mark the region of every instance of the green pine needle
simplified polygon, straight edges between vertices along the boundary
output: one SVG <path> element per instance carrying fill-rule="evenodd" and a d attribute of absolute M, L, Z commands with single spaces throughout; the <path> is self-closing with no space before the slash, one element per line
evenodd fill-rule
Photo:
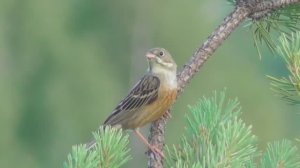
<path fill-rule="evenodd" d="M 295 32 L 300 30 L 300 20 L 299 22 L 300 14 L 300 4 L 294 4 L 275 11 L 273 11 L 265 16 L 257 20 L 252 20 L 249 25 L 249 23 L 247 24 L 251 27 L 254 39 L 254 44 L 257 49 L 259 55 L 261 58 L 261 53 L 259 48 L 259 44 L 262 45 L 266 44 L 265 45 L 269 48 L 272 53 L 275 53 L 276 51 L 278 41 L 277 38 L 279 35 L 283 33 L 287 35 L 291 35 L 291 33 Z"/>
<path fill-rule="evenodd" d="M 257 156 L 256 141 L 256 137 L 252 135 L 250 126 L 246 126 L 244 122 L 239 118 L 241 114 L 241 108 L 237 99 L 226 99 L 225 90 L 220 93 L 214 92 L 214 95 L 210 98 L 203 97 L 195 106 L 189 106 L 190 112 L 186 115 L 187 123 L 186 134 L 181 139 L 181 143 L 177 146 L 170 148 L 167 147 L 168 158 L 166 159 L 167 167 L 191 167 L 195 166 L 200 167 L 247 167 L 254 167 L 253 161 L 253 157 Z"/>
<path fill-rule="evenodd" d="M 97 167 L 106 168 L 118 168 L 122 166 L 132 158 L 129 154 L 129 149 L 127 148 L 128 142 L 129 144 L 128 134 L 124 135 L 121 129 L 112 128 L 108 126 L 104 127 L 101 126 L 98 133 L 93 133 L 97 144 L 94 151 L 88 151 L 85 149 L 85 145 L 74 146 L 72 149 L 72 153 L 68 155 L 68 161 L 64 163 L 64 168 L 99 168 Z"/>
<path fill-rule="evenodd" d="M 74 146 L 73 145 L 71 154 L 68 155 L 68 161 L 64 163 L 64 168 L 96 168 L 99 162 L 99 158 L 97 158 L 97 153 L 94 151 L 93 151 L 89 153 L 88 152 L 85 148 L 85 145 L 77 145 L 79 146 Z"/>
<path fill-rule="evenodd" d="M 251 126 L 246 126 L 244 122 L 236 117 L 234 119 L 228 122 L 221 125 L 221 128 L 218 133 L 218 137 L 217 146 L 218 155 L 219 161 L 218 159 L 217 167 L 244 167 L 246 163 L 251 162 L 256 153 L 256 149 L 257 150 L 255 146 L 256 142 L 256 138 L 251 132 Z"/>
<path fill-rule="evenodd" d="M 108 126 L 105 127 L 100 127 L 99 135 L 95 133 L 94 132 L 94 136 L 95 138 L 97 143 L 96 150 L 100 155 L 100 167 L 107 168 L 115 168 L 120 167 L 129 160 L 132 158 L 129 154 L 129 148 L 128 150 L 127 146 L 129 143 L 129 139 L 128 134 L 124 135 L 121 129 L 112 128 Z"/>
<path fill-rule="evenodd" d="M 189 125 L 187 130 L 190 135 L 195 135 L 198 137 L 205 137 L 203 138 L 215 137 L 217 133 L 216 130 L 222 122 L 227 122 L 231 119 L 236 116 L 240 116 L 241 112 L 241 107 L 240 109 L 239 103 L 237 99 L 230 99 L 226 102 L 225 90 L 219 94 L 215 91 L 213 97 L 209 98 L 204 97 L 194 106 L 188 106 L 191 114 L 186 116 Z M 200 123 L 199 124 L 194 123 Z M 207 129 L 210 128 L 210 130 Z"/>
<path fill-rule="evenodd" d="M 279 141 L 269 144 L 268 145 L 266 153 L 264 154 L 262 159 L 261 166 L 263 168 L 277 167 L 278 168 L 299 168 L 300 166 L 300 162 L 299 151 L 296 146 L 293 146 L 291 142 L 287 140 L 284 140 L 280 142 Z"/>
<path fill-rule="evenodd" d="M 291 104 L 300 104 L 300 32 L 296 32 L 298 33 L 294 33 L 289 36 L 283 34 L 279 39 L 280 43 L 281 44 L 277 46 L 277 52 L 280 54 L 284 61 L 289 72 L 289 76 L 287 77 L 276 78 L 271 76 L 267 76 L 271 81 L 271 89 L 285 100 Z"/>

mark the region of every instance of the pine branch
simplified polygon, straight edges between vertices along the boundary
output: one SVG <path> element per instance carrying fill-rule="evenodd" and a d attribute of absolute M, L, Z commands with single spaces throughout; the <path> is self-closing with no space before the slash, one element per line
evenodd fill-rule
<path fill-rule="evenodd" d="M 258 156 L 257 147 L 256 149 L 257 142 L 256 138 L 251 131 L 251 126 L 247 126 L 240 118 L 241 112 L 241 108 L 237 99 L 226 99 L 225 90 L 220 93 L 214 92 L 214 96 L 210 98 L 203 97 L 197 104 L 189 108 L 186 118 L 187 123 L 186 132 L 183 136 L 180 144 L 171 148 L 167 148 L 167 167 L 192 167 L 198 165 L 197 167 L 213 167 L 217 168 L 234 167 L 244 167 L 247 165 L 253 165 L 253 157 Z"/>
<path fill-rule="evenodd" d="M 278 53 L 283 59 L 285 63 L 289 73 L 289 76 L 287 77 L 276 78 L 271 76 L 268 76 L 271 81 L 272 90 L 276 93 L 281 96 L 282 99 L 292 104 L 300 104 L 300 32 L 295 33 L 297 34 L 291 34 L 291 36 L 289 37 L 283 34 L 279 39 L 280 39 L 280 45 L 278 45 L 277 49 Z"/>
<path fill-rule="evenodd" d="M 171 147 L 167 146 L 166 167 L 188 168 L 192 167 L 203 168 L 229 168 L 233 167 L 240 168 L 254 168 L 258 167 L 265 168 L 296 168 L 300 167 L 300 161 L 299 150 L 291 141 L 283 140 L 270 143 L 264 153 L 257 150 L 257 138 L 251 131 L 252 125 L 248 126 L 240 119 L 241 113 L 241 108 L 237 99 L 226 99 L 225 90 L 219 93 L 215 92 L 211 98 L 202 97 L 196 105 L 189 107 L 189 111 L 186 116 L 186 130 L 184 135 L 182 136 L 180 144 Z"/>
<path fill-rule="evenodd" d="M 100 126 L 99 131 L 100 132 L 94 133 L 94 137 L 96 141 L 97 145 L 95 146 L 94 150 L 88 151 L 85 145 L 77 145 L 72 148 L 72 153 L 68 155 L 68 161 L 64 163 L 64 168 L 94 168 L 98 167 L 105 168 L 118 168 L 125 164 L 125 163 L 132 158 L 129 154 L 129 149 L 127 148 L 129 141 L 128 134 L 124 135 L 121 129 L 113 128 L 106 126 L 107 127 Z"/>
<path fill-rule="evenodd" d="M 99 158 L 97 158 L 97 153 L 96 151 L 88 152 L 86 149 L 85 145 L 76 145 L 72 147 L 72 151 L 68 156 L 68 161 L 64 163 L 64 168 L 93 168 L 97 167 L 100 161 L 99 162 Z"/>
<path fill-rule="evenodd" d="M 284 7 L 291 4 L 296 4 L 300 2 L 300 0 L 277 0 L 269 2 L 269 1 L 242 0 L 238 0 L 236 3 L 236 7 L 234 11 L 226 17 L 222 23 L 215 30 L 208 38 L 201 47 L 199 47 L 188 63 L 184 65 L 183 69 L 179 72 L 177 76 L 178 86 L 178 95 L 180 95 L 185 87 L 191 80 L 195 74 L 199 71 L 200 68 L 214 52 L 241 23 L 248 17 L 252 16 L 256 13 L 262 12 L 268 10 L 276 10 Z M 151 144 L 163 150 L 166 119 L 162 118 L 152 123 L 150 131 L 149 140 Z M 148 168 L 163 168 L 163 160 L 160 156 L 156 156 L 150 151 L 148 155 Z"/>
<path fill-rule="evenodd" d="M 282 140 L 280 143 L 279 141 L 272 143 L 268 144 L 267 150 L 263 156 L 262 160 L 261 161 L 261 168 L 268 168 L 272 167 L 285 168 L 296 168 L 300 167 L 300 162 L 299 151 L 296 146 L 292 145 L 292 143 L 290 141 L 286 140 Z"/>
<path fill-rule="evenodd" d="M 257 49 L 259 55 L 261 58 L 261 55 L 258 44 L 266 44 L 270 51 L 274 53 L 276 52 L 277 44 L 279 43 L 278 38 L 281 34 L 292 35 L 290 34 L 300 30 L 300 2 L 299 4 L 289 5 L 284 8 L 283 8 L 276 10 L 269 10 L 269 8 L 266 10 L 259 13 L 254 13 L 256 14 L 249 16 L 252 18 L 252 22 L 250 23 L 254 38 L 255 45 Z"/>

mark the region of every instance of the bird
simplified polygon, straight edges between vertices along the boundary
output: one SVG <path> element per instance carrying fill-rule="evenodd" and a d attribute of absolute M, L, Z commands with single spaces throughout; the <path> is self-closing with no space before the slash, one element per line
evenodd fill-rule
<path fill-rule="evenodd" d="M 152 122 L 162 117 L 175 101 L 177 94 L 177 66 L 170 53 L 166 49 L 162 48 L 153 48 L 148 51 L 145 55 L 148 62 L 148 68 L 145 74 L 141 78 L 133 87 L 129 92 L 127 96 L 118 104 L 112 112 L 107 118 L 104 122 L 103 126 L 111 126 L 117 128 L 121 128 L 124 130 L 133 130 L 134 134 L 152 151 L 156 154 L 158 154 L 164 157 L 163 153 L 158 149 L 150 144 L 147 140 L 139 131 L 139 129 L 147 124 Z M 95 145 L 95 140 L 85 145 L 88 150 L 92 149 Z"/>

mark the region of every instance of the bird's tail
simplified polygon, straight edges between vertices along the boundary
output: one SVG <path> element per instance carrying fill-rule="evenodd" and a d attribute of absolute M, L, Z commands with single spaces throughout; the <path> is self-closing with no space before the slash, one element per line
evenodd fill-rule
<path fill-rule="evenodd" d="M 96 144 L 96 140 L 94 136 L 93 139 L 89 142 L 85 144 L 85 146 L 88 152 L 89 151 L 95 150 Z M 107 125 L 102 125 L 102 127 L 101 125 L 97 131 L 99 134 L 100 129 L 104 129 L 106 126 Z"/>
<path fill-rule="evenodd" d="M 94 150 L 96 146 L 96 140 L 94 136 L 93 140 L 85 144 L 86 149 L 89 151 Z M 100 130 L 101 129 L 105 129 L 107 125 L 108 126 L 110 126 L 105 124 L 101 126 L 100 127 L 98 130 L 98 134 Z"/>
<path fill-rule="evenodd" d="M 94 138 L 93 140 L 85 144 L 85 146 L 87 150 L 87 151 L 91 151 L 95 149 L 96 145 L 96 141 Z"/>

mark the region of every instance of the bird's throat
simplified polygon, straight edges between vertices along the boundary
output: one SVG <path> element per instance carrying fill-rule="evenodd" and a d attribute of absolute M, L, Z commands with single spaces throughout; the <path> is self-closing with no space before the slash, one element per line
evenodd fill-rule
<path fill-rule="evenodd" d="M 176 70 L 175 72 L 168 69 L 153 69 L 153 73 L 157 76 L 158 76 L 161 81 L 161 83 L 163 83 L 167 85 L 170 89 L 176 89 L 177 87 L 177 83 Z"/>

